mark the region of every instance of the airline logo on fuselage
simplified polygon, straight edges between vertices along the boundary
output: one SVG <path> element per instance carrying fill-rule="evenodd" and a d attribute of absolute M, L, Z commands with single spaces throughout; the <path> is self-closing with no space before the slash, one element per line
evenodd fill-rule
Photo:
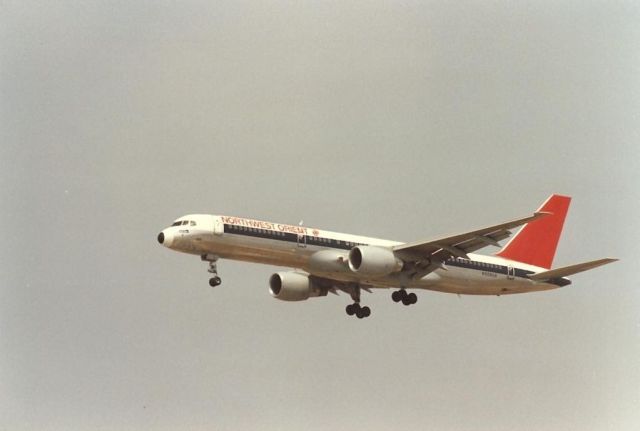
<path fill-rule="evenodd" d="M 300 235 L 307 235 L 307 228 L 303 226 L 297 226 L 281 224 L 242 218 L 237 217 L 221 216 L 223 223 L 226 224 L 234 225 L 252 228 L 269 230 L 283 232 L 292 233 Z"/>

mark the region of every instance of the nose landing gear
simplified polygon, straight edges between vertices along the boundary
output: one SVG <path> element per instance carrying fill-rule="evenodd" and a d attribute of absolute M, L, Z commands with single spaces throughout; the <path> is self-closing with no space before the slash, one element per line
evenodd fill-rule
<path fill-rule="evenodd" d="M 208 272 L 214 276 L 209 279 L 209 286 L 214 287 L 219 286 L 222 282 L 221 278 L 218 276 L 217 267 L 217 262 L 218 258 L 217 256 L 206 254 L 208 255 L 202 255 L 201 258 L 202 261 L 208 261 L 209 265 Z"/>

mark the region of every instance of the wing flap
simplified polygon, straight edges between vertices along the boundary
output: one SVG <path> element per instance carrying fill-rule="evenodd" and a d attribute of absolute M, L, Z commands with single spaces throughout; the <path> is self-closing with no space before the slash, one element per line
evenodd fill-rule
<path fill-rule="evenodd" d="M 537 273 L 529 276 L 533 281 L 544 281 L 564 277 L 585 271 L 604 265 L 617 261 L 619 259 L 611 258 L 602 259 L 586 262 Z"/>

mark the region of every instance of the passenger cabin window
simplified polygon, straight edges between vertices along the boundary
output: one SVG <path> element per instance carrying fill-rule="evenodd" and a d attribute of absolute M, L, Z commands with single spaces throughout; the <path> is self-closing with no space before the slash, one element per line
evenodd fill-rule
<path fill-rule="evenodd" d="M 173 223 L 172 226 L 178 226 L 182 224 L 182 221 L 177 221 Z"/>
<path fill-rule="evenodd" d="M 188 221 L 186 220 L 182 222 L 182 225 L 187 225 L 188 223 Z"/>
<path fill-rule="evenodd" d="M 191 221 L 189 222 L 190 226 L 196 226 L 196 225 L 195 221 Z"/>

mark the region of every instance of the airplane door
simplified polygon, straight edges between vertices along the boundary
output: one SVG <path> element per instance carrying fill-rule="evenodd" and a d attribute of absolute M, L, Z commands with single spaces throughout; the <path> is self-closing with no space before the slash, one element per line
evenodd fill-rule
<path fill-rule="evenodd" d="M 297 244 L 299 248 L 306 248 L 306 228 L 303 227 L 303 221 L 301 220 L 298 225 L 299 226 L 297 236 Z"/>
<path fill-rule="evenodd" d="M 213 227 L 213 231 L 214 235 L 219 236 L 223 235 L 224 230 L 224 226 L 220 217 L 214 217 Z"/>
<path fill-rule="evenodd" d="M 508 266 L 507 271 L 507 279 L 512 280 L 515 278 L 515 268 L 511 266 Z"/>
<path fill-rule="evenodd" d="M 298 247 L 303 248 L 307 247 L 306 246 L 306 235 L 303 233 L 298 233 L 297 238 Z"/>

